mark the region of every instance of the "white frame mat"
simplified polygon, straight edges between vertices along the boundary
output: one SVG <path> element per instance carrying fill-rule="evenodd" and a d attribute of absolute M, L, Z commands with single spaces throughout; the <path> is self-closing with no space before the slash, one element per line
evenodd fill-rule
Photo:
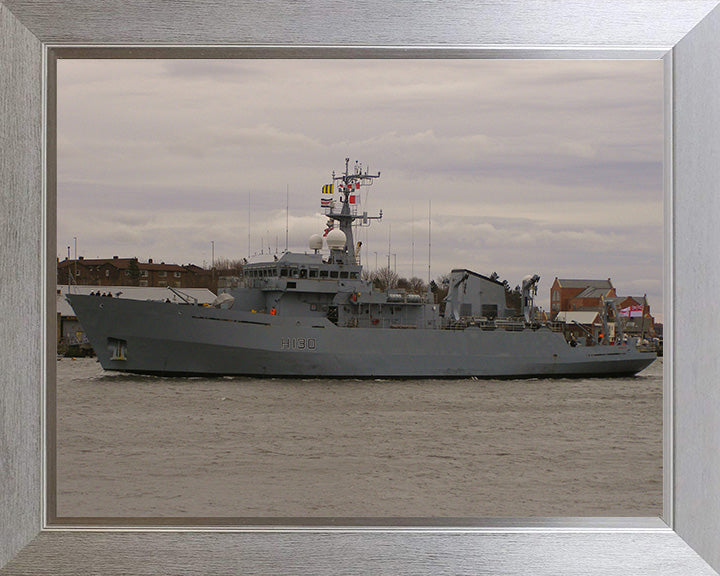
<path fill-rule="evenodd" d="M 476 0 L 332 1 L 173 0 L 0 0 L 0 312 L 0 371 L 0 574 L 217 574 L 240 573 L 325 574 L 451 574 L 714 575 L 720 568 L 720 340 L 712 335 L 720 318 L 717 305 L 720 183 L 720 10 L 717 0 L 616 0 L 600 3 L 590 0 Z M 201 524 L 170 527 L 55 526 L 50 520 L 54 433 L 47 424 L 46 383 L 55 379 L 54 306 L 55 214 L 54 179 L 54 59 L 118 51 L 128 57 L 213 57 L 218 54 L 249 57 L 423 57 L 663 59 L 665 74 L 665 261 L 664 488 L 663 518 L 574 518 L 485 520 L 453 526 L 337 525 L 318 526 L 214 527 Z"/>

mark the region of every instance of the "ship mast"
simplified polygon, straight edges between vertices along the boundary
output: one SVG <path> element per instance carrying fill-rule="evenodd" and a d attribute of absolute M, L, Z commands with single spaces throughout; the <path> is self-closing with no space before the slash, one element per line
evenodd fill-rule
<path fill-rule="evenodd" d="M 339 213 L 332 208 L 326 213 L 327 217 L 339 222 L 339 227 L 346 237 L 345 253 L 347 254 L 347 263 L 355 263 L 356 259 L 352 225 L 355 220 L 361 220 L 361 225 L 368 226 L 370 220 L 383 218 L 381 209 L 378 216 L 368 216 L 366 211 L 361 214 L 353 213 L 350 207 L 351 195 L 358 193 L 361 186 L 372 186 L 373 180 L 380 177 L 380 171 L 376 174 L 369 174 L 367 167 L 363 173 L 361 164 L 356 162 L 352 174 L 349 168 L 350 158 L 345 158 L 345 173 L 337 177 L 333 171 L 333 184 L 337 181 L 338 189 L 341 194 L 340 200 L 342 207 Z"/>

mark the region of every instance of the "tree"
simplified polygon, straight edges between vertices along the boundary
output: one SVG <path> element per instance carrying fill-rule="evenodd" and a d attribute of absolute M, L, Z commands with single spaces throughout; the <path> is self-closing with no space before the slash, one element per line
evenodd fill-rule
<path fill-rule="evenodd" d="M 417 294 L 423 294 L 427 292 L 427 287 L 423 280 L 417 277 L 412 277 L 409 281 L 410 287 L 409 292 Z"/>
<path fill-rule="evenodd" d="M 450 275 L 448 274 L 443 274 L 430 283 L 431 289 L 434 295 L 434 302 L 440 304 L 441 315 L 444 312 L 444 302 L 443 302 L 449 291 Z"/>
<path fill-rule="evenodd" d="M 131 286 L 139 286 L 140 271 L 137 258 L 133 258 L 130 262 L 128 266 L 128 270 L 130 281 Z"/>
<path fill-rule="evenodd" d="M 371 275 L 374 288 L 381 291 L 397 288 L 399 278 L 398 274 L 388 267 L 384 267 L 377 270 Z"/>
<path fill-rule="evenodd" d="M 501 283 L 504 288 L 505 292 L 506 307 L 510 309 L 514 309 L 519 316 L 521 309 L 521 291 L 520 286 L 516 286 L 513 290 L 507 280 L 501 280 L 499 276 L 495 271 L 490 275 L 490 279 Z"/>
<path fill-rule="evenodd" d="M 233 272 L 237 273 L 241 271 L 243 266 L 243 260 L 233 260 L 224 258 L 222 259 L 217 259 L 214 261 L 215 269 L 219 272 Z"/>

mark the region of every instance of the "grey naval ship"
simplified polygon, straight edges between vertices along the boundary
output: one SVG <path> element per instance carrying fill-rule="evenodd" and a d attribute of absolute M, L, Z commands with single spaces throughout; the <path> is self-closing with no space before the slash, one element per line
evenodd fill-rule
<path fill-rule="evenodd" d="M 363 186 L 370 186 L 381 174 L 371 174 L 358 165 L 351 171 L 346 158 L 345 171 L 323 187 L 323 204 L 328 221 L 326 236 L 312 235 L 307 253 L 284 252 L 279 258 L 245 264 L 241 277 L 224 279 L 225 285 L 212 305 L 200 305 L 186 297 L 183 302 L 144 301 L 73 294 L 67 296 L 104 370 L 165 375 L 231 375 L 297 377 L 419 378 L 466 377 L 486 378 L 604 376 L 636 375 L 656 358 L 655 353 L 638 350 L 636 343 L 617 332 L 614 344 L 589 335 L 579 343 L 556 324 L 540 321 L 534 302 L 539 276 L 528 276 L 522 281 L 520 311 L 509 306 L 504 285 L 493 279 L 462 268 L 450 272 L 447 298 L 436 304 L 433 293 L 415 294 L 399 290 L 378 290 L 363 277 L 352 229 L 383 217 L 359 213 L 352 197 Z M 612 303 L 607 302 L 602 315 L 606 334 Z M 334 199 L 334 187 L 338 192 L 339 212 Z"/>

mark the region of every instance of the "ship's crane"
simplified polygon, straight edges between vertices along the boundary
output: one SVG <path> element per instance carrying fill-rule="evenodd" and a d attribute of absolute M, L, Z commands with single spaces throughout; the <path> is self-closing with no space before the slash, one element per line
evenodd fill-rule
<path fill-rule="evenodd" d="M 531 323 L 534 318 L 535 313 L 534 298 L 537 294 L 540 277 L 538 274 L 525 276 L 522 280 L 521 285 L 521 301 L 522 313 L 527 323 Z"/>

